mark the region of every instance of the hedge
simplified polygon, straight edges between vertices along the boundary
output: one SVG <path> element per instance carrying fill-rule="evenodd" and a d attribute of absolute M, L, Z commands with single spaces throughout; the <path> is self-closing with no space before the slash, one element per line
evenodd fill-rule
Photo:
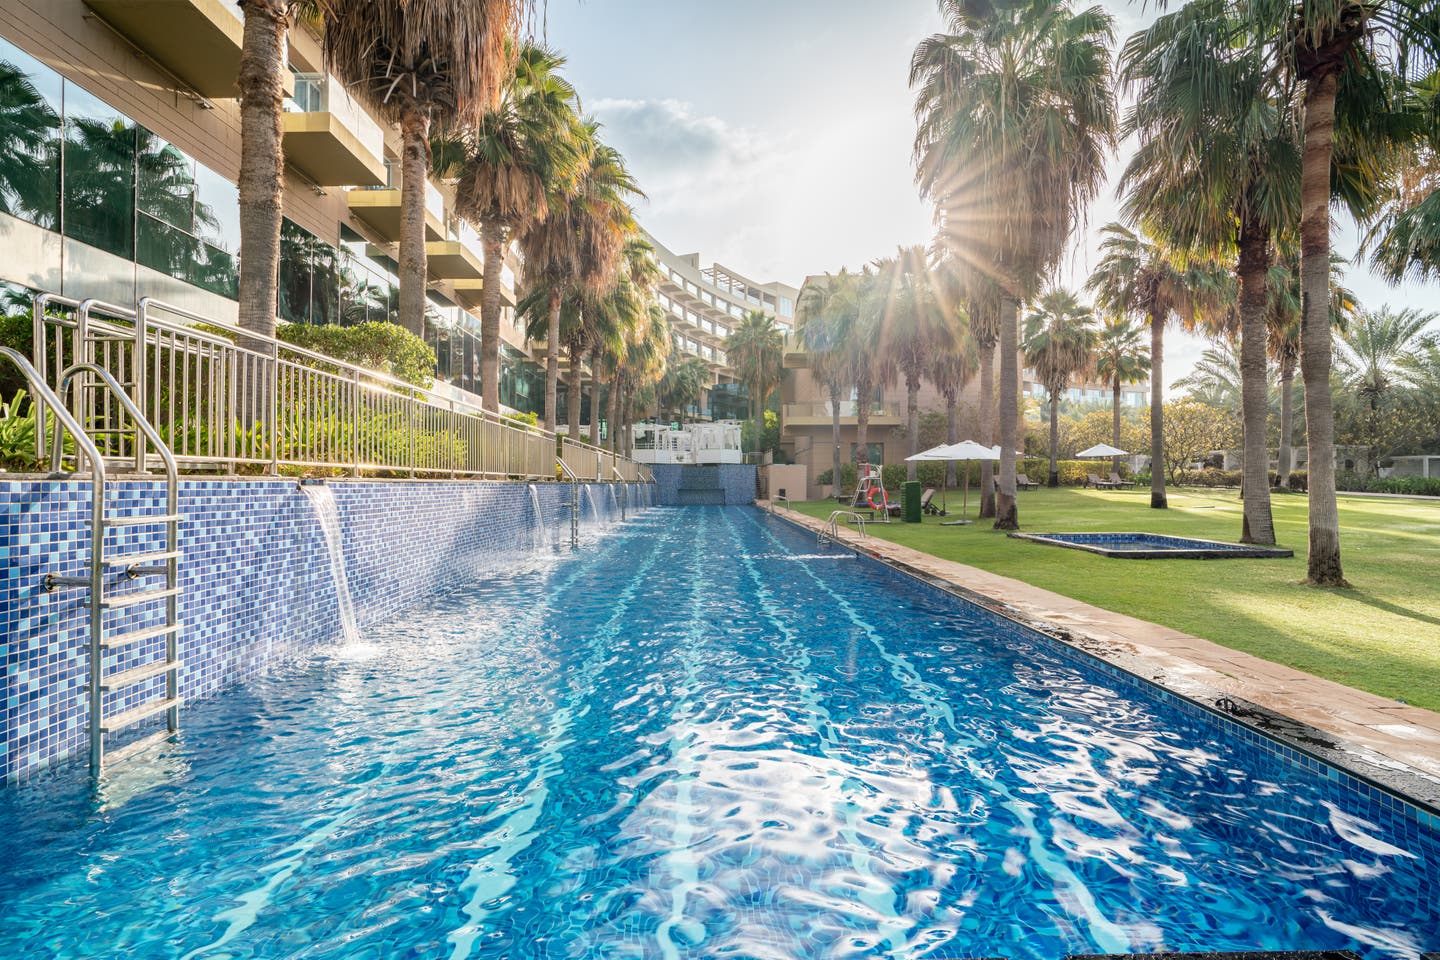
<path fill-rule="evenodd" d="M 1380 478 L 1342 472 L 1336 475 L 1336 485 L 1339 490 L 1355 492 L 1387 493 L 1409 495 L 1440 496 L 1440 477 L 1400 477 Z"/>

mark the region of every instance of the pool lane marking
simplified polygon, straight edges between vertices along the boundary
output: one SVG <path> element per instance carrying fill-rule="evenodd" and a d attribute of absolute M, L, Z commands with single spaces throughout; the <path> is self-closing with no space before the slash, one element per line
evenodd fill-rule
<path fill-rule="evenodd" d="M 510 799 L 504 809 L 504 821 L 476 841 L 477 848 L 496 848 L 473 864 L 458 890 L 471 892 L 463 911 L 468 920 L 445 937 L 452 945 L 451 960 L 460 960 L 471 955 L 488 919 L 498 912 L 484 907 L 485 902 L 504 896 L 518 881 L 512 870 L 515 856 L 530 846 L 549 794 L 548 781 L 560 768 L 564 758 L 563 749 L 575 720 L 583 711 L 583 700 L 594 687 L 610 645 L 625 624 L 627 611 L 661 552 L 662 538 L 651 538 L 649 552 L 615 600 L 611 618 L 593 632 L 588 642 L 586 658 L 578 671 L 568 675 L 570 690 L 565 703 L 552 714 L 535 766 L 535 774 L 524 790 Z M 595 561 L 577 564 L 577 570 L 561 590 L 551 592 L 558 599 Z M 537 618 L 553 612 L 553 604 L 535 608 Z"/>
<path fill-rule="evenodd" d="M 184 955 L 181 960 L 189 960 L 209 954 L 236 939 L 258 919 L 259 915 L 270 903 L 276 890 L 298 870 L 308 854 L 322 843 L 334 838 L 345 824 L 354 819 L 362 808 L 362 791 L 355 791 L 348 799 L 347 805 L 334 816 L 326 818 L 301 838 L 284 850 L 280 859 L 261 868 L 259 873 L 271 872 L 270 876 L 263 884 L 237 896 L 238 905 L 215 914 L 215 921 L 225 921 L 228 925 L 219 938 Z M 314 818 L 308 823 L 315 824 L 323 818 Z"/>
<path fill-rule="evenodd" d="M 957 725 L 953 709 L 943 701 L 944 691 L 925 679 L 903 655 L 889 652 L 875 627 L 859 615 L 851 603 L 806 564 L 797 564 L 835 603 L 866 636 L 883 658 L 892 665 L 891 673 L 933 721 L 947 726 L 959 737 L 969 739 Z M 1039 864 L 1055 882 L 1069 894 L 1072 902 L 1080 907 L 1096 946 L 1106 953 L 1126 952 L 1130 949 L 1131 939 L 1126 931 L 1103 915 L 1083 881 L 1059 858 L 1053 855 L 1035 858 Z M 983 782 L 989 783 L 1004 796 L 1001 804 L 1016 814 L 1030 833 L 1032 854 L 1044 849 L 1043 843 L 1037 847 L 1033 815 L 1022 810 L 1029 805 L 1013 795 L 1009 788 L 993 778 L 986 778 L 970 757 L 963 754 L 956 758 Z M 788 550 L 774 533 L 748 514 L 746 519 L 776 546 Z M 946 753 L 952 753 L 952 746 L 946 743 Z"/>
<path fill-rule="evenodd" d="M 676 823 L 672 835 L 672 846 L 661 858 L 677 882 L 671 883 L 670 914 L 657 926 L 656 935 L 662 956 L 667 960 L 679 960 L 682 951 L 703 942 L 705 929 L 702 923 L 685 920 L 691 894 L 700 886 L 698 860 L 690 846 L 694 836 L 693 812 L 695 807 L 693 785 L 699 769 L 687 747 L 682 727 L 695 713 L 695 692 L 700 676 L 700 667 L 694 651 L 704 638 L 703 621 L 699 615 L 704 598 L 701 591 L 701 559 L 708 551 L 691 549 L 690 578 L 690 618 L 684 637 L 679 646 L 684 681 L 677 702 L 671 709 L 671 726 L 676 732 L 667 746 L 671 759 L 675 788 L 674 806 Z M 703 543 L 710 527 L 710 510 L 703 510 L 694 536 L 698 544 Z M 677 945 L 673 936 L 674 931 L 681 932 L 687 943 Z"/>
<path fill-rule="evenodd" d="M 322 823 L 299 840 L 282 850 L 281 859 L 262 868 L 261 873 L 273 871 L 270 877 L 260 885 L 235 896 L 237 905 L 214 914 L 215 921 L 228 923 L 226 929 L 219 938 L 184 955 L 181 960 L 192 960 L 210 953 L 234 940 L 255 923 L 262 911 L 273 901 L 276 890 L 296 873 L 307 855 L 323 842 L 334 838 L 341 828 L 358 814 L 363 805 L 359 794 L 349 798 L 349 804 L 337 815 Z M 551 591 L 556 593 L 569 589 L 588 568 L 587 563 L 573 563 L 567 574 Z M 542 608 L 536 606 L 528 619 L 533 622 L 544 615 Z M 617 541 L 608 539 L 603 544 L 603 548 L 617 548 Z"/>
<path fill-rule="evenodd" d="M 738 529 L 732 519 L 726 518 L 740 560 L 755 588 L 761 612 L 783 638 L 792 682 L 801 694 L 801 701 L 809 715 L 808 725 L 821 742 L 823 755 L 833 763 L 852 766 L 835 755 L 841 745 L 830 712 L 824 706 L 818 693 L 820 680 L 808 671 L 812 660 L 797 631 L 780 616 L 774 594 L 762 581 L 753 557 L 745 548 Z M 891 953 L 902 948 L 919 921 L 896 912 L 894 890 L 871 871 L 872 857 L 867 853 L 856 823 L 857 804 L 845 803 L 836 811 L 844 825 L 839 832 L 848 843 L 850 863 L 858 875 L 870 881 L 859 894 L 859 899 L 881 920 L 878 932 Z"/>

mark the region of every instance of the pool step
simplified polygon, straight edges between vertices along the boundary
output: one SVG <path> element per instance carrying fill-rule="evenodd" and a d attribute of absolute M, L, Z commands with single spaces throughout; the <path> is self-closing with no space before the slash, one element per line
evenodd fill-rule
<path fill-rule="evenodd" d="M 155 715 L 180 706 L 179 697 L 167 697 L 140 705 L 105 718 L 100 725 L 101 732 L 107 734 L 117 732 Z"/>
<path fill-rule="evenodd" d="M 163 742 L 171 740 L 176 734 L 167 729 L 162 729 L 141 737 L 116 749 L 109 751 L 107 755 L 107 761 L 112 764 L 120 762 L 138 754 L 146 752 Z"/>

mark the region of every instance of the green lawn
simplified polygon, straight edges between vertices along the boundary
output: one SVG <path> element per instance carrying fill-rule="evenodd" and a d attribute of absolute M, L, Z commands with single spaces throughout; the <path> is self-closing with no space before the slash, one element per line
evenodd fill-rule
<path fill-rule="evenodd" d="M 1297 553 L 1289 560 L 1125 560 L 1011 539 L 986 524 L 944 527 L 932 516 L 919 525 L 899 523 L 868 525 L 870 534 L 1032 584 L 1104 608 L 1148 620 L 1392 699 L 1440 711 L 1440 502 L 1341 496 L 1343 568 L 1354 589 L 1334 591 L 1304 586 L 1307 499 L 1298 495 L 1276 495 L 1273 506 L 1279 542 Z M 1241 531 L 1241 507 L 1235 491 L 1171 490 L 1169 510 L 1150 510 L 1148 489 L 1112 492 L 1061 488 L 1020 492 L 1019 514 L 1022 530 L 1033 532 L 1136 531 L 1236 541 Z M 823 518 L 838 505 L 825 501 L 795 504 L 797 509 Z M 958 515 L 959 495 L 952 491 L 948 506 Z"/>

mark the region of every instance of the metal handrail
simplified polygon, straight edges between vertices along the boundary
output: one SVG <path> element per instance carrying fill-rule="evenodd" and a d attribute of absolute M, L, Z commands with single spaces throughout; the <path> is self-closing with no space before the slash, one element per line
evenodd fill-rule
<path fill-rule="evenodd" d="M 572 549 L 578 547 L 579 533 L 579 478 L 561 458 L 557 457 L 555 462 L 557 466 L 569 480 L 571 488 L 570 510 L 571 544 Z"/>

